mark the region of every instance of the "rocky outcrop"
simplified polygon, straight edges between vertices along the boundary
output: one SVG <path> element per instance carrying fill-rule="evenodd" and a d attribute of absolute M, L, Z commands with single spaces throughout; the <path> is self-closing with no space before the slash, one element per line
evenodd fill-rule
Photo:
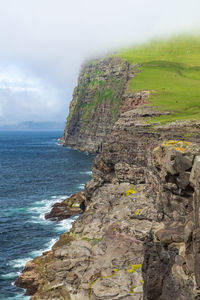
<path fill-rule="evenodd" d="M 59 240 L 50 251 L 28 263 L 17 281 L 18 285 L 27 289 L 27 294 L 34 294 L 31 300 L 42 299 L 100 300 L 107 299 L 161 300 L 180 299 L 199 299 L 199 218 L 199 148 L 196 142 L 200 135 L 200 123 L 188 121 L 170 123 L 166 125 L 154 124 L 146 122 L 152 117 L 163 113 L 150 107 L 136 109 L 124 112 L 116 123 L 108 140 L 104 145 L 102 153 L 95 158 L 91 180 L 86 185 L 84 193 L 86 210 L 73 224 L 71 231 L 60 236 Z"/>
<path fill-rule="evenodd" d="M 154 170 L 150 172 L 151 177 L 154 178 L 155 189 L 157 192 L 157 209 L 159 217 L 159 222 L 154 227 L 145 242 L 144 253 L 145 252 L 143 269 L 144 285 L 144 300 L 148 300 L 175 299 L 179 300 L 194 299 L 200 299 L 200 295 L 199 291 L 200 285 L 199 278 L 200 274 L 199 247 L 199 199 L 200 148 L 190 142 L 170 141 L 162 143 L 159 147 L 154 149 L 152 157 L 153 161 Z"/>
<path fill-rule="evenodd" d="M 103 143 L 110 132 L 120 112 L 120 107 L 122 100 L 129 78 L 134 75 L 134 67 L 132 67 L 126 62 L 117 57 L 114 56 L 101 59 L 87 64 L 82 69 L 78 81 L 78 86 L 74 89 L 73 98 L 70 105 L 70 110 L 65 129 L 61 142 L 63 145 L 68 146 L 91 153 L 100 152 Z"/>
<path fill-rule="evenodd" d="M 53 221 L 62 221 L 60 220 L 66 219 L 75 215 L 78 215 L 84 212 L 85 208 L 85 204 L 86 198 L 83 192 L 79 192 L 74 195 L 62 201 L 63 202 L 56 203 L 53 205 L 51 210 L 49 213 L 45 214 L 45 219 L 49 219 Z"/>

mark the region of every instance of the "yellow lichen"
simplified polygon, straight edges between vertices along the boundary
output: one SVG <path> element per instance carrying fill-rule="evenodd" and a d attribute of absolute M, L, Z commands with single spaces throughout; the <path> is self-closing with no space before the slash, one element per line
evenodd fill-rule
<path fill-rule="evenodd" d="M 126 271 L 129 273 L 135 273 L 137 269 L 142 268 L 142 264 L 138 264 L 134 265 L 132 263 L 131 267 L 132 268 Z"/>
<path fill-rule="evenodd" d="M 138 292 L 134 290 L 138 287 L 141 287 L 144 283 L 144 281 L 142 280 L 140 280 L 141 285 L 138 286 L 136 285 L 132 287 L 131 286 L 130 293 L 131 294 L 135 294 Z"/>
<path fill-rule="evenodd" d="M 92 300 L 93 286 L 99 278 L 95 280 L 94 280 L 91 285 L 90 288 L 90 300 Z"/>
<path fill-rule="evenodd" d="M 120 269 L 115 268 L 114 270 L 114 274 L 109 275 L 107 276 L 103 276 L 104 279 L 111 278 L 111 277 L 115 277 L 117 274 L 119 270 Z"/>
<path fill-rule="evenodd" d="M 159 146 L 158 146 L 154 148 L 153 151 L 158 151 L 159 150 Z"/>
<path fill-rule="evenodd" d="M 185 152 L 185 149 L 180 147 L 176 147 L 176 150 L 179 151 Z"/>
<path fill-rule="evenodd" d="M 135 186 L 132 187 L 132 188 L 127 191 L 126 192 L 126 196 L 128 196 L 132 194 L 135 194 L 136 193 L 136 189 L 135 191 L 134 188 Z"/>
<path fill-rule="evenodd" d="M 174 140 L 170 140 L 168 141 L 164 141 L 161 145 L 161 147 L 170 147 L 168 148 L 175 149 L 177 151 L 185 152 L 186 148 L 190 146 L 191 148 L 192 144 L 191 142 L 181 141 Z M 156 149 L 155 147 L 154 151 Z"/>
<path fill-rule="evenodd" d="M 74 208 L 80 208 L 80 203 L 73 203 L 71 207 Z"/>
<path fill-rule="evenodd" d="M 135 194 L 136 192 L 135 188 L 134 190 L 135 186 L 132 186 L 131 188 L 124 193 L 123 192 L 122 198 L 125 196 L 130 196 L 131 194 Z"/>
<path fill-rule="evenodd" d="M 166 143 L 171 144 L 173 145 L 179 142 L 180 141 L 175 140 L 171 140 Z"/>
<path fill-rule="evenodd" d="M 136 284 L 135 286 L 131 287 L 130 292 L 132 294 L 134 294 L 134 292 L 135 294 L 134 289 L 137 288 Z"/>
<path fill-rule="evenodd" d="M 113 225 L 115 225 L 114 232 L 116 231 L 118 226 L 120 225 L 120 221 L 118 221 L 118 222 Z"/>
<path fill-rule="evenodd" d="M 97 278 L 97 279 L 93 281 L 90 287 L 90 298 L 88 299 L 92 300 L 93 288 L 94 284 L 101 278 Z M 101 277 L 104 279 L 105 279 L 109 278 L 114 277 L 116 276 L 119 270 L 120 269 L 115 268 L 114 271 L 114 273 L 110 275 L 106 276 Z"/>
<path fill-rule="evenodd" d="M 136 215 L 140 215 L 142 213 L 142 209 L 138 209 L 135 213 Z"/>

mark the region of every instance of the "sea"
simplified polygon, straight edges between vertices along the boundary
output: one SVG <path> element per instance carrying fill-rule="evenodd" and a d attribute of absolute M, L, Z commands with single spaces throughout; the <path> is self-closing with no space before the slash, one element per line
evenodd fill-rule
<path fill-rule="evenodd" d="M 24 296 L 24 290 L 19 288 L 14 285 L 15 280 L 25 266 L 26 262 L 40 255 L 45 251 L 50 250 L 53 245 L 58 239 L 59 235 L 71 229 L 72 222 L 78 217 L 76 217 L 58 222 L 53 222 L 45 219 L 45 213 L 49 212 L 53 203 L 60 202 L 76 192 L 83 190 L 85 184 L 91 177 L 91 169 L 94 157 L 93 155 L 89 155 L 70 148 L 59 145 L 57 138 L 62 137 L 62 132 L 10 132 L 0 132 L 0 299 L 7 300 L 21 300 L 30 299 L 30 297 Z"/>

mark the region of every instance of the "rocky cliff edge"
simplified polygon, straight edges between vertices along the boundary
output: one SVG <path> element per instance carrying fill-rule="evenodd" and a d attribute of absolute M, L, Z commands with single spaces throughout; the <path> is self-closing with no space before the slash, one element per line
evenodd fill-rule
<path fill-rule="evenodd" d="M 200 234 L 199 218 L 200 168 L 200 149 L 197 142 L 200 136 L 200 123 L 190 121 L 174 122 L 166 125 L 150 124 L 146 121 L 153 116 L 164 113 L 149 107 L 131 110 L 123 113 L 115 124 L 108 140 L 104 145 L 101 154 L 95 158 L 91 180 L 86 184 L 84 192 L 84 199 L 85 212 L 74 222 L 71 231 L 62 235 L 59 240 L 50 251 L 28 263 L 16 283 L 26 289 L 32 300 L 45 299 L 98 300 L 108 299 L 161 300 L 177 300 L 200 299 L 200 250 L 199 246 Z"/>
<path fill-rule="evenodd" d="M 90 153 L 97 153 L 102 150 L 102 146 L 108 137 L 112 129 L 115 122 L 118 118 L 120 113 L 131 109 L 145 103 L 145 100 L 148 96 L 148 92 L 130 93 L 127 92 L 128 83 L 131 78 L 133 78 L 138 71 L 136 69 L 137 65 L 130 65 L 127 61 L 123 60 L 116 56 L 99 59 L 101 60 L 89 62 L 83 66 L 78 79 L 78 85 L 74 90 L 66 125 L 63 136 L 61 140 L 61 144 L 83 151 L 87 151 Z"/>

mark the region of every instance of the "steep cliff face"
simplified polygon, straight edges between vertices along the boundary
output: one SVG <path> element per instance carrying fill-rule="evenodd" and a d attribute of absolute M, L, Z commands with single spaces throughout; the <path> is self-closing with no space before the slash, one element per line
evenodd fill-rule
<path fill-rule="evenodd" d="M 78 84 L 74 91 L 72 100 L 70 106 L 70 110 L 65 130 L 61 142 L 64 145 L 92 153 L 99 152 L 103 143 L 110 132 L 116 119 L 118 118 L 122 99 L 129 77 L 132 76 L 134 72 L 132 67 L 126 62 L 117 57 L 108 57 L 86 65 L 83 67 L 78 80 Z"/>
<path fill-rule="evenodd" d="M 144 287 L 144 299 L 152 300 L 169 299 L 185 300 L 190 299 L 200 299 L 200 283 L 199 279 L 200 273 L 200 262 L 199 257 L 200 253 L 199 242 L 200 223 L 199 225 L 199 197 L 200 187 L 199 183 L 200 161 L 200 150 L 198 146 L 188 142 L 172 141 L 168 141 L 155 148 L 152 155 L 152 164 L 155 169 L 151 169 L 149 174 L 153 179 L 155 187 L 157 191 L 157 209 L 159 217 L 159 222 L 155 225 L 145 243 L 144 250 L 144 256 L 143 275 L 145 284 Z"/>
<path fill-rule="evenodd" d="M 151 108 L 133 110 L 123 113 L 115 125 L 108 141 L 104 146 L 101 154 L 95 158 L 91 182 L 86 183 L 85 192 L 85 199 L 86 212 L 74 223 L 71 232 L 62 235 L 51 251 L 27 264 L 25 270 L 17 281 L 19 285 L 26 288 L 29 294 L 34 294 L 33 299 L 72 299 L 76 300 L 131 299 L 136 300 L 148 299 L 171 300 L 174 294 L 176 299 L 195 299 L 198 281 L 198 257 L 199 253 L 198 244 L 198 224 L 194 226 L 198 213 L 198 203 L 195 199 L 198 192 L 195 188 L 197 184 L 199 171 L 198 163 L 199 149 L 197 145 L 186 141 L 184 137 L 192 141 L 196 140 L 200 137 L 199 123 L 189 122 L 177 122 L 162 126 L 146 124 L 147 119 L 164 112 L 155 111 Z M 174 141 L 162 142 L 169 139 L 182 139 L 182 142 Z"/>
<path fill-rule="evenodd" d="M 199 72 L 199 67 L 191 68 L 182 64 L 183 60 L 188 58 L 188 50 L 181 48 L 184 55 L 174 55 L 180 53 L 179 44 L 174 52 L 174 44 L 162 47 L 161 54 L 157 43 L 152 54 L 146 47 L 143 52 L 139 47 L 136 55 L 144 64 L 142 69 L 135 65 L 131 66 L 117 57 L 110 57 L 85 66 L 82 71 L 70 107 L 70 112 L 62 141 L 64 145 L 93 153 L 102 150 L 95 159 L 92 171 L 92 178 L 86 185 L 84 191 L 54 207 L 48 217 L 58 220 L 78 212 L 85 212 L 74 222 L 71 231 L 63 234 L 51 250 L 27 264 L 25 269 L 18 279 L 17 284 L 26 289 L 32 300 L 51 299 L 88 300 L 118 299 L 135 300 L 200 300 L 200 223 L 199 218 L 200 210 L 200 122 L 188 120 L 198 116 L 199 94 L 199 86 L 196 75 L 189 75 L 189 84 L 185 81 L 189 72 Z M 125 57 L 131 62 L 135 63 L 135 51 L 126 53 Z M 148 96 L 153 106 L 146 105 Z M 184 92 L 191 86 L 193 90 L 189 93 Z M 195 84 L 191 85 L 191 80 L 195 80 Z M 136 76 L 139 68 L 141 72 Z M 175 105 L 176 111 L 172 114 Z"/>

